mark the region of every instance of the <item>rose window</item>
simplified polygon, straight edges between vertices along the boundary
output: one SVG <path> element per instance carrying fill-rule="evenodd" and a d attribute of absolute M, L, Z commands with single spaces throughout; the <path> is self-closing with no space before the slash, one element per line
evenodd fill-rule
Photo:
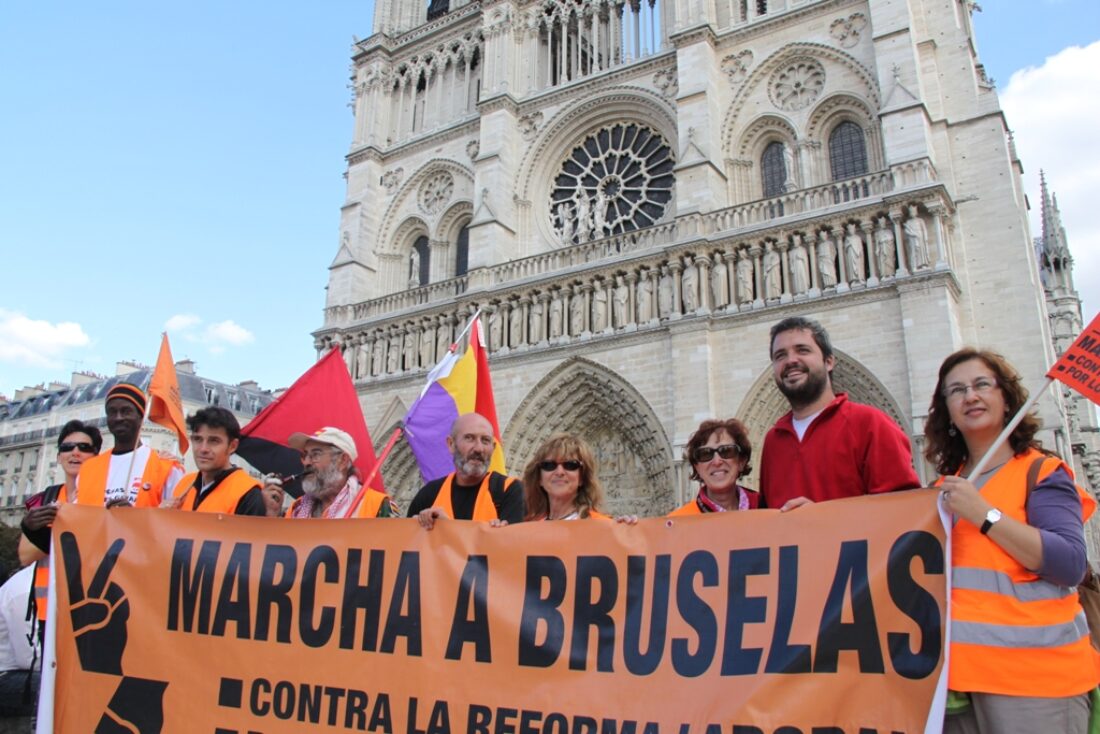
<path fill-rule="evenodd" d="M 454 181 L 452 175 L 445 170 L 434 175 L 423 184 L 419 192 L 420 206 L 426 213 L 435 213 L 441 210 L 449 200 L 454 188 Z"/>
<path fill-rule="evenodd" d="M 674 160 L 669 145 L 659 133 L 640 125 L 620 123 L 606 127 L 589 136 L 569 154 L 554 180 L 549 204 L 551 225 L 561 245 L 575 244 L 651 226 L 662 218 L 672 197 Z"/>
<path fill-rule="evenodd" d="M 775 74 L 770 85 L 769 90 L 772 101 L 782 109 L 791 111 L 806 108 L 821 94 L 825 84 L 825 69 L 814 59 L 800 59 Z"/>

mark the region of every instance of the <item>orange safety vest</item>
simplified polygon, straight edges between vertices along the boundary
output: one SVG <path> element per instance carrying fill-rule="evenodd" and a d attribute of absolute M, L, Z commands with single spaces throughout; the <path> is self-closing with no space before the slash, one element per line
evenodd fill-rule
<path fill-rule="evenodd" d="M 111 457 L 113 453 L 113 450 L 87 459 L 81 467 L 78 482 L 77 504 L 101 507 L 105 506 L 105 492 Z M 135 502 L 134 507 L 159 507 L 166 482 L 172 470 L 178 466 L 174 461 L 160 457 L 154 449 L 150 455 L 142 475 L 142 485 Z"/>
<path fill-rule="evenodd" d="M 611 517 L 603 513 L 593 509 L 589 511 L 587 519 L 611 520 Z"/>
<path fill-rule="evenodd" d="M 236 468 L 221 481 L 199 505 L 195 507 L 198 489 L 195 485 L 199 477 L 199 472 L 189 473 L 177 484 L 172 493 L 173 497 L 179 499 L 178 510 L 226 514 L 234 514 L 240 501 L 250 490 L 261 486 L 259 481 L 240 468 Z"/>
<path fill-rule="evenodd" d="M 488 521 L 499 518 L 491 493 L 489 485 L 493 472 L 488 472 L 479 487 L 471 520 L 476 521 Z M 454 518 L 454 512 L 452 502 L 452 487 L 455 473 L 451 472 L 445 479 L 432 506 L 443 509 L 449 517 Z M 515 481 L 515 477 L 506 477 L 504 486 L 505 490 Z"/>
<path fill-rule="evenodd" d="M 1021 565 L 972 523 L 959 519 L 952 530 L 951 642 L 948 686 L 951 690 L 1034 697 L 1067 697 L 1087 692 L 1100 684 L 1100 657 L 1091 646 L 1088 628 L 1075 587 L 1064 587 L 1045 580 Z M 1012 458 L 981 487 L 982 496 L 1005 516 L 1026 523 L 1026 498 L 1027 474 L 1033 460 L 1044 455 L 1035 450 Z M 1048 458 L 1041 466 L 1039 481 L 1060 467 L 1072 476 L 1072 471 L 1058 458 Z M 1083 520 L 1087 520 L 1096 508 L 1096 502 L 1078 486 Z"/>
<path fill-rule="evenodd" d="M 384 504 L 390 501 L 389 496 L 382 492 L 368 488 L 354 516 L 357 518 L 366 518 L 368 519 L 377 518 Z M 299 496 L 292 504 L 285 513 L 285 518 L 293 518 L 294 511 L 301 499 Z"/>
<path fill-rule="evenodd" d="M 47 608 L 49 577 L 49 558 L 47 557 L 36 562 L 34 577 L 33 591 L 35 598 L 36 617 L 41 622 L 45 622 L 47 618 Z M 56 501 L 60 503 L 68 502 L 66 485 L 62 484 L 59 489 Z"/>

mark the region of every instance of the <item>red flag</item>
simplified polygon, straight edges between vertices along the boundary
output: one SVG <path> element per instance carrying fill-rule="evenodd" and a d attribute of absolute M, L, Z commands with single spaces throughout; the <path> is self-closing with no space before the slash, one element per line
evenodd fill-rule
<path fill-rule="evenodd" d="M 186 454 L 189 444 L 178 379 L 170 349 L 166 332 L 163 336 L 156 365 L 149 386 L 150 402 L 147 419 L 163 426 L 176 433 L 181 453 Z"/>
<path fill-rule="evenodd" d="M 370 436 L 354 385 L 339 350 L 333 349 L 309 369 L 281 396 L 263 410 L 242 429 L 242 440 L 237 453 L 260 470 L 291 474 L 301 470 L 297 452 L 287 446 L 290 435 L 297 432 L 311 434 L 326 426 L 338 428 L 350 434 L 355 442 L 358 456 L 355 464 L 365 478 L 377 461 Z M 381 472 L 377 472 L 370 486 L 384 492 Z"/>
<path fill-rule="evenodd" d="M 1094 403 L 1100 404 L 1100 314 L 1098 314 L 1047 373 L 1048 378 L 1060 381 L 1079 392 Z"/>
<path fill-rule="evenodd" d="M 495 406 L 495 402 L 488 362 L 488 356 L 480 326 L 480 318 L 476 318 L 472 324 L 469 339 L 469 349 L 473 352 L 476 365 L 476 382 L 477 386 L 474 411 L 489 420 L 493 428 L 494 436 L 496 440 L 496 447 L 491 463 L 491 469 L 504 473 L 504 449 Z"/>

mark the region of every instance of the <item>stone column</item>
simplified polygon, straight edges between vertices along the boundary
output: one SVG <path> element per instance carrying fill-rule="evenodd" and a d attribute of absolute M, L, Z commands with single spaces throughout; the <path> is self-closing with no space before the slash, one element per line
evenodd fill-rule
<path fill-rule="evenodd" d="M 776 248 L 780 254 L 781 262 L 782 284 L 782 290 L 780 298 L 780 303 L 788 303 L 793 300 L 792 296 L 788 249 L 789 251 L 789 243 L 785 236 L 776 242 Z"/>
<path fill-rule="evenodd" d="M 765 303 L 765 296 L 762 277 L 762 263 L 763 247 L 758 244 L 752 244 L 749 249 L 749 254 L 752 259 L 754 267 L 754 283 L 757 296 L 753 303 L 753 307 L 763 307 Z"/>
<path fill-rule="evenodd" d="M 710 278 L 710 273 L 711 261 L 708 255 L 698 255 L 694 259 L 698 275 L 698 301 L 699 305 L 697 312 L 701 314 L 705 314 L 709 313 L 713 310 L 712 297 L 712 288 Z"/>
<path fill-rule="evenodd" d="M 941 201 L 927 202 L 925 207 L 932 217 L 933 221 L 933 229 L 935 234 L 936 260 L 934 267 L 935 270 L 944 270 L 949 268 L 947 253 L 947 245 L 945 233 L 944 219 L 946 215 L 945 208 Z"/>
<path fill-rule="evenodd" d="M 868 287 L 876 286 L 879 282 L 879 278 L 876 247 L 873 228 L 873 221 L 867 220 L 863 220 L 859 225 L 865 245 L 866 254 L 865 256 L 868 262 L 869 276 L 866 283 Z"/>
<path fill-rule="evenodd" d="M 634 330 L 636 327 L 636 322 L 640 320 L 640 316 L 637 312 L 636 289 L 636 285 L 639 279 L 639 275 L 636 271 L 630 270 L 625 273 L 624 279 L 628 289 L 626 309 L 626 321 L 620 326 L 627 330 Z"/>
<path fill-rule="evenodd" d="M 888 215 L 893 227 L 895 239 L 895 245 L 897 264 L 896 277 L 900 278 L 908 275 L 907 264 L 904 243 L 904 236 L 902 228 L 902 223 L 903 213 L 900 207 L 894 207 L 889 210 Z"/>
<path fill-rule="evenodd" d="M 850 291 L 849 277 L 847 270 L 847 259 L 845 247 L 846 230 L 842 223 L 837 227 L 832 227 L 831 233 L 837 248 L 838 279 L 837 288 L 837 293 Z"/>
<path fill-rule="evenodd" d="M 681 274 L 683 269 L 683 265 L 679 258 L 673 258 L 669 263 L 669 267 L 673 291 L 672 311 L 670 314 L 670 319 L 678 319 L 682 317 L 682 285 Z"/>

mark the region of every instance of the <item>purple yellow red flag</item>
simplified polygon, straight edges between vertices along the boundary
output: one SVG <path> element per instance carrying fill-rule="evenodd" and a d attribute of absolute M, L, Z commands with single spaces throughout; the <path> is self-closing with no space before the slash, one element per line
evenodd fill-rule
<path fill-rule="evenodd" d="M 1094 403 L 1100 404 L 1100 315 L 1099 313 L 1074 341 L 1062 356 L 1047 373 L 1047 377 L 1061 382 L 1074 389 Z"/>
<path fill-rule="evenodd" d="M 162 334 L 162 341 L 156 365 L 149 386 L 149 402 L 148 420 L 163 426 L 174 432 L 177 436 L 181 453 L 185 454 L 189 446 L 189 442 L 176 369 L 171 353 L 167 334 Z"/>
<path fill-rule="evenodd" d="M 428 382 L 417 401 L 413 404 L 405 418 L 406 437 L 417 461 L 423 480 L 428 481 L 444 476 L 454 470 L 454 463 L 446 442 L 452 424 L 459 415 L 472 412 L 479 413 L 491 423 L 496 441 L 496 446 L 490 462 L 490 470 L 505 473 L 505 459 L 489 371 L 487 355 L 479 321 L 476 317 L 470 326 L 468 347 L 460 358 L 455 345 L 428 375 Z"/>

